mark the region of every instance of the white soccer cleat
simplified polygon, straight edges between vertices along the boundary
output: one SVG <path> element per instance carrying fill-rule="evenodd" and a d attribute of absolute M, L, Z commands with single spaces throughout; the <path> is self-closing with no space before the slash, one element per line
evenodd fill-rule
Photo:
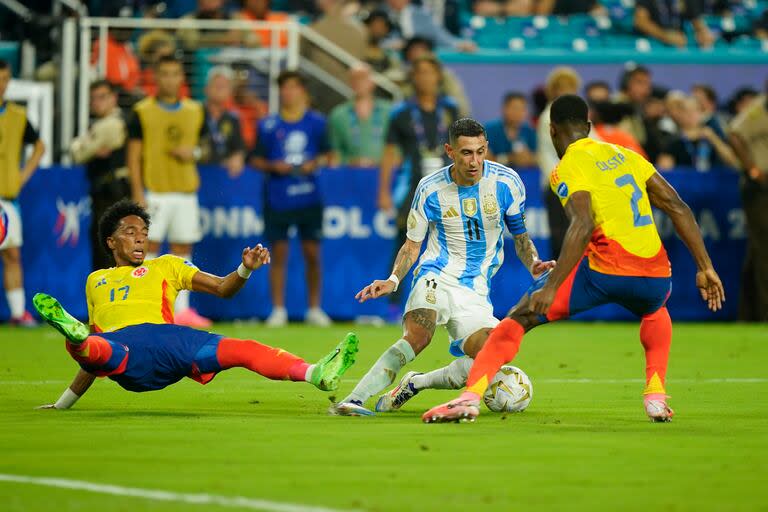
<path fill-rule="evenodd" d="M 651 422 L 670 422 L 675 412 L 666 404 L 666 397 L 658 398 L 656 397 L 652 398 L 646 397 L 644 401 L 645 410 Z"/>
<path fill-rule="evenodd" d="M 274 308 L 269 316 L 265 321 L 265 325 L 268 327 L 281 327 L 286 326 L 288 322 L 287 312 L 285 308 Z"/>
<path fill-rule="evenodd" d="M 375 406 L 375 412 L 391 412 L 400 409 L 405 403 L 416 395 L 420 391 L 415 388 L 411 382 L 412 378 L 421 373 L 412 371 L 405 374 L 405 375 L 394 389 L 380 396 Z"/>
<path fill-rule="evenodd" d="M 328 410 L 330 415 L 341 416 L 375 416 L 375 413 L 363 407 L 361 403 L 353 402 L 340 402 L 331 405 Z"/>
<path fill-rule="evenodd" d="M 330 318 L 322 309 L 318 308 L 310 308 L 307 312 L 305 317 L 305 321 L 307 324 L 319 327 L 328 327 L 332 325 L 332 322 Z"/>

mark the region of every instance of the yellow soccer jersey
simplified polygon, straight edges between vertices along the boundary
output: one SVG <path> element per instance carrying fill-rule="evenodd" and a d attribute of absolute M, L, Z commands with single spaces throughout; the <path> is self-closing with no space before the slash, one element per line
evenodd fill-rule
<path fill-rule="evenodd" d="M 591 268 L 602 273 L 628 276 L 667 277 L 671 275 L 670 264 L 654 223 L 652 212 L 646 189 L 646 182 L 656 171 L 650 163 L 637 153 L 620 146 L 585 138 L 571 144 L 551 177 L 551 187 L 564 206 L 572 194 L 579 191 L 590 192 L 595 227 L 587 253 Z"/>
<path fill-rule="evenodd" d="M 89 275 L 86 285 L 86 294 L 89 317 L 89 322 L 97 332 L 111 332 L 127 326 L 145 323 L 162 324 L 173 323 L 174 304 L 179 290 L 191 290 L 193 277 L 199 270 L 184 259 L 171 255 L 165 255 L 154 259 L 146 261 L 139 267 L 124 266 L 95 271 Z"/>

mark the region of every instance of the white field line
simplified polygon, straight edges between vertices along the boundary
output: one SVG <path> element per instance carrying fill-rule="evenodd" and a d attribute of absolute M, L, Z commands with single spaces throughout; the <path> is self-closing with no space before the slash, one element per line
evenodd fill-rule
<path fill-rule="evenodd" d="M 235 496 L 230 497 L 217 495 L 207 494 L 178 493 L 170 491 L 136 488 L 96 483 L 85 481 L 58 478 L 36 477 L 0 473 L 0 481 L 36 485 L 66 489 L 79 490 L 116 496 L 125 496 L 158 501 L 177 502 L 198 505 L 215 505 L 225 507 L 238 508 L 271 512 L 350 512 L 337 509 L 279 502 Z"/>

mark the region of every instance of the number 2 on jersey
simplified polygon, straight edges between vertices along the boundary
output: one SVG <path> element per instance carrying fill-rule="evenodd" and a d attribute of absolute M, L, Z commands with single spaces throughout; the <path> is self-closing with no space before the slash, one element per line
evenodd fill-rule
<path fill-rule="evenodd" d="M 110 302 L 114 302 L 115 300 L 115 292 L 123 292 L 122 297 L 118 300 L 123 300 L 123 301 L 127 299 L 130 288 L 131 287 L 127 285 L 116 289 L 114 288 L 110 290 Z"/>
<path fill-rule="evenodd" d="M 631 184 L 633 191 L 630 202 L 633 214 L 634 227 L 642 227 L 652 224 L 652 219 L 650 215 L 640 215 L 639 202 L 642 198 L 643 194 L 636 182 L 634 176 L 630 174 L 626 174 L 619 177 L 615 181 L 615 183 L 619 188 Z"/>

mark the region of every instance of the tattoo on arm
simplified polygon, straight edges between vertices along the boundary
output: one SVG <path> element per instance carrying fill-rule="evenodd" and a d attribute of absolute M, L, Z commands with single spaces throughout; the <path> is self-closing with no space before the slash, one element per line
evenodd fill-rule
<path fill-rule="evenodd" d="M 414 262 L 414 258 L 406 243 L 400 249 L 396 257 L 392 273 L 394 273 L 400 280 L 404 279 Z"/>
<path fill-rule="evenodd" d="M 416 309 L 407 313 L 406 320 L 415 324 L 431 332 L 434 332 L 436 325 L 436 311 L 425 309 Z"/>
<path fill-rule="evenodd" d="M 529 272 L 533 263 L 538 257 L 538 253 L 536 248 L 528 233 L 527 232 L 514 236 L 515 250 L 518 257 Z"/>

